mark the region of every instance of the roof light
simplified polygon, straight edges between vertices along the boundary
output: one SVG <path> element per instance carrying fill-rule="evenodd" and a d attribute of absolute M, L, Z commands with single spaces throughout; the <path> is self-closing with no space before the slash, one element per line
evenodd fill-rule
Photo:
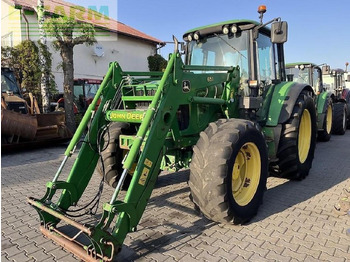
<path fill-rule="evenodd" d="M 190 43 L 193 39 L 192 34 L 189 34 L 187 37 L 188 41 L 190 41 Z"/>
<path fill-rule="evenodd" d="M 222 29 L 222 33 L 226 35 L 227 34 L 229 33 L 229 29 L 228 25 L 225 25 Z"/>
<path fill-rule="evenodd" d="M 266 6 L 264 5 L 260 5 L 258 8 L 258 13 L 260 14 L 264 14 L 266 11 Z"/>
<path fill-rule="evenodd" d="M 236 25 L 232 25 L 230 29 L 231 33 L 235 34 L 236 32 L 237 34 L 238 29 Z"/>
<path fill-rule="evenodd" d="M 263 24 L 263 15 L 266 11 L 266 6 L 264 5 L 260 5 L 258 8 L 259 17 L 260 21 L 260 24 Z"/>
<path fill-rule="evenodd" d="M 198 31 L 194 33 L 193 37 L 195 40 L 199 40 L 199 38 L 200 36 Z"/>

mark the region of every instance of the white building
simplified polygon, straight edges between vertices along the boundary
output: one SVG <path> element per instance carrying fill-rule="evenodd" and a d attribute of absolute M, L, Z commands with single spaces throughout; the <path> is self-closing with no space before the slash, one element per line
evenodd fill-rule
<path fill-rule="evenodd" d="M 95 24 L 97 45 L 92 46 L 80 45 L 74 46 L 74 77 L 77 79 L 97 79 L 101 80 L 107 71 L 109 63 L 113 61 L 118 61 L 124 71 L 148 71 L 148 66 L 147 57 L 156 53 L 156 50 L 161 41 L 155 38 L 97 12 L 77 6 L 73 4 L 59 0 L 45 0 L 44 4 L 47 15 L 57 14 L 73 17 L 77 20 L 93 24 Z M 1 45 L 14 46 L 25 40 L 37 41 L 39 38 L 37 18 L 37 14 L 34 10 L 37 4 L 37 0 L 1 0 Z M 53 56 L 52 70 L 55 76 L 55 80 L 59 91 L 63 92 L 63 70 L 56 67 L 62 62 L 59 52 L 55 51 L 50 42 L 54 39 L 48 39 L 48 45 Z"/>

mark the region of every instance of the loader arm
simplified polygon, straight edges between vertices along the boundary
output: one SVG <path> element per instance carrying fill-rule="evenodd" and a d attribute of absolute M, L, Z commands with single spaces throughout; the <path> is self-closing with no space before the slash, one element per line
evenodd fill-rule
<path fill-rule="evenodd" d="M 229 102 L 237 93 L 239 78 L 239 68 L 228 67 L 184 66 L 179 53 L 173 53 L 170 58 L 166 69 L 160 80 L 156 85 L 156 89 L 147 110 L 144 110 L 142 120 L 132 120 L 140 123 L 137 133 L 132 139 L 130 150 L 123 165 L 124 170 L 110 202 L 104 204 L 102 216 L 98 224 L 94 226 L 80 224 L 68 217 L 66 211 L 72 206 L 76 206 L 94 172 L 104 141 L 100 140 L 103 130 L 107 130 L 109 121 L 129 121 L 111 117 L 124 112 L 135 112 L 134 108 L 128 111 L 126 104 L 122 109 L 115 106 L 123 100 L 138 99 L 147 100 L 147 97 L 122 97 L 122 90 L 131 73 L 123 72 L 117 63 L 112 63 L 104 80 L 93 101 L 90 105 L 65 153 L 65 159 L 52 181 L 47 183 L 47 191 L 44 197 L 39 200 L 32 198 L 28 200 L 40 214 L 43 233 L 56 241 L 85 260 L 93 261 L 100 259 L 108 261 L 119 251 L 128 232 L 135 231 L 144 211 L 153 189 L 158 176 L 162 159 L 167 150 L 165 140 L 169 138 L 170 131 L 174 129 L 173 136 L 176 141 L 181 132 L 191 138 L 191 142 L 186 146 L 190 147 L 195 144 L 199 133 L 219 114 L 227 117 L 237 114 L 237 107 Z M 88 246 L 78 244 L 75 240 L 59 231 L 56 226 L 61 220 L 76 228 L 87 236 L 92 243 Z M 72 154 L 84 131 L 91 121 L 90 126 L 79 153 L 66 181 L 58 181 L 59 176 L 66 161 Z M 193 123 L 185 130 L 179 131 L 177 116 L 180 105 L 188 105 L 193 112 Z M 118 196 L 126 175 L 136 161 L 136 168 L 124 200 L 118 200 Z M 206 119 L 207 123 L 201 123 L 196 110 L 200 104 L 215 106 L 215 110 Z M 57 190 L 62 190 L 58 203 L 52 203 L 52 199 Z M 98 109 L 95 113 L 95 106 L 100 96 L 104 97 Z M 158 74 L 150 73 L 144 73 L 151 78 Z M 223 88 L 219 96 L 217 88 Z M 180 81 L 177 79 L 184 79 L 189 82 Z M 203 97 L 203 90 L 207 91 Z M 186 85 L 191 83 L 191 87 Z"/>

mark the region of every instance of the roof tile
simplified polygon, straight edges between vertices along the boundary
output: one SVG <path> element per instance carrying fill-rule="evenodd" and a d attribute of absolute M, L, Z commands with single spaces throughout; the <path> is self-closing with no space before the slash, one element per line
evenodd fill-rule
<path fill-rule="evenodd" d="M 79 6 L 71 3 L 60 0 L 44 0 L 44 5 L 47 11 L 51 13 L 60 14 L 65 14 L 69 16 L 75 16 L 76 20 L 84 22 L 93 24 L 98 27 L 109 30 L 109 31 L 141 39 L 155 43 L 159 43 L 164 42 L 158 39 L 148 35 L 138 30 L 106 16 L 97 12 L 90 10 L 84 7 Z M 3 0 L 7 3 L 14 6 L 20 6 L 25 9 L 35 10 L 34 9 L 37 5 L 37 0 Z M 81 12 L 82 9 L 85 12 Z"/>

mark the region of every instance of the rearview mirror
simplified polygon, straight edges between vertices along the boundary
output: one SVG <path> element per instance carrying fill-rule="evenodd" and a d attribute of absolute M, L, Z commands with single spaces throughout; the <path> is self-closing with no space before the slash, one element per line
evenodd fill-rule
<path fill-rule="evenodd" d="M 271 39 L 272 43 L 274 43 L 281 44 L 286 42 L 287 41 L 288 27 L 287 22 L 283 21 L 279 21 L 281 22 L 275 22 L 272 24 L 271 25 Z"/>
<path fill-rule="evenodd" d="M 330 74 L 330 66 L 326 65 L 324 66 L 322 66 L 322 74 Z"/>

